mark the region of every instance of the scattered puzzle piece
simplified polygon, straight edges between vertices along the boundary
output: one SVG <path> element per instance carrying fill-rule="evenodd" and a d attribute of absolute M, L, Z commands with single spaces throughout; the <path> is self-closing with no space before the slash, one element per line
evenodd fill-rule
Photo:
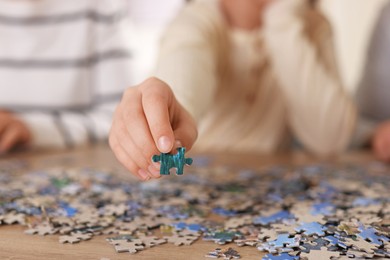
<path fill-rule="evenodd" d="M 80 242 L 81 240 L 78 236 L 72 235 L 64 235 L 59 237 L 59 242 L 62 243 L 69 243 L 71 244 Z"/>
<path fill-rule="evenodd" d="M 339 252 L 335 252 L 327 251 L 327 249 L 326 247 L 322 247 L 321 250 L 312 250 L 308 253 L 302 253 L 301 256 L 303 259 L 312 260 L 328 260 L 334 258 L 336 258 L 340 256 L 340 254 Z"/>
<path fill-rule="evenodd" d="M 117 253 L 120 253 L 127 252 L 131 254 L 134 254 L 144 249 L 144 247 L 138 240 L 137 242 L 121 240 L 117 240 L 114 244 L 114 247 Z"/>
<path fill-rule="evenodd" d="M 298 247 L 300 243 L 301 237 L 300 235 L 296 235 L 296 236 L 290 238 L 290 235 L 288 234 L 281 234 L 279 235 L 278 235 L 277 239 L 273 241 L 270 241 L 269 244 L 278 248 L 287 247 Z"/>
<path fill-rule="evenodd" d="M 188 246 L 195 242 L 198 238 L 199 237 L 189 236 L 185 236 L 174 234 L 173 236 L 169 236 L 163 237 L 168 241 L 166 242 L 172 243 L 176 246 L 186 245 Z"/>
<path fill-rule="evenodd" d="M 287 253 L 282 253 L 278 255 L 268 254 L 263 257 L 262 260 L 297 260 L 300 258 L 297 256 L 292 256 Z"/>
<path fill-rule="evenodd" d="M 311 235 L 324 236 L 325 235 L 324 231 L 326 230 L 322 225 L 316 222 L 313 222 L 309 223 L 304 223 L 295 229 L 298 232 L 305 232 L 303 233 L 307 235 Z"/>
<path fill-rule="evenodd" d="M 208 241 L 213 241 L 218 244 L 222 245 L 232 241 L 237 238 L 241 238 L 242 236 L 242 234 L 238 232 L 232 231 L 219 231 L 215 232 L 210 232 L 206 234 L 203 236 L 203 240 Z"/>
<path fill-rule="evenodd" d="M 303 243 L 300 247 L 301 252 L 309 253 L 310 251 L 315 250 L 321 250 L 322 247 L 326 247 L 328 243 L 327 241 L 323 239 L 318 238 L 313 241 L 308 241 L 307 243 Z"/>
<path fill-rule="evenodd" d="M 363 224 L 360 223 L 358 230 L 361 232 L 357 234 L 359 235 L 358 236 L 366 240 L 367 240 L 376 245 L 379 246 L 383 245 L 383 243 L 389 241 L 389 239 L 384 236 L 380 236 L 377 234 L 377 230 L 376 230 L 373 228 L 365 228 Z"/>
<path fill-rule="evenodd" d="M 253 219 L 253 223 L 255 224 L 264 225 L 268 225 L 272 223 L 276 223 L 286 219 L 294 219 L 294 215 L 293 215 L 289 212 L 284 210 L 271 215 L 266 217 L 260 216 Z"/>
<path fill-rule="evenodd" d="M 37 234 L 42 236 L 54 234 L 58 232 L 58 229 L 54 227 L 47 223 L 43 223 L 35 227 L 24 231 L 25 234 L 31 234 L 29 235 Z"/>
<path fill-rule="evenodd" d="M 355 240 L 347 238 L 345 243 L 347 246 L 351 246 L 356 249 L 360 251 L 363 251 L 367 253 L 374 253 L 374 249 L 376 249 L 376 248 L 375 244 L 372 244 L 363 239 L 359 239 Z"/>
<path fill-rule="evenodd" d="M 140 239 L 145 248 L 150 248 L 159 245 L 167 243 L 167 240 L 163 238 L 159 238 L 154 236 L 146 236 L 144 237 L 140 237 Z"/>
<path fill-rule="evenodd" d="M 205 257 L 210 258 L 222 258 L 222 257 L 227 260 L 235 259 L 239 259 L 240 257 L 239 253 L 235 250 L 231 248 L 230 248 L 223 250 L 220 248 L 216 248 L 215 250 L 208 253 Z"/>
<path fill-rule="evenodd" d="M 9 225 L 12 224 L 19 224 L 24 225 L 25 223 L 25 216 L 24 214 L 12 212 L 4 216 L 2 222 Z"/>

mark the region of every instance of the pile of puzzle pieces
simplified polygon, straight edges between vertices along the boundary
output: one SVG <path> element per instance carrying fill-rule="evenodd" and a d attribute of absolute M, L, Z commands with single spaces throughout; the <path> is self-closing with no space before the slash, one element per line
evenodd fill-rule
<path fill-rule="evenodd" d="M 31 235 L 59 235 L 60 243 L 75 243 L 92 239 L 104 239 L 119 253 L 125 252 L 134 253 L 167 243 L 179 246 L 190 246 L 200 239 L 222 245 L 233 243 L 241 247 L 251 247 L 259 252 L 259 259 L 265 253 L 264 259 L 376 259 L 390 258 L 390 167 L 376 162 L 360 165 L 311 165 L 296 167 L 278 166 L 257 170 L 249 170 L 215 166 L 203 167 L 198 165 L 182 176 L 174 179 L 167 178 L 145 183 L 125 181 L 114 172 L 100 169 L 79 168 L 42 169 L 38 171 L 29 171 L 25 162 L 17 161 L 8 161 L 0 164 L 0 226 L 16 224 L 26 226 L 25 233 Z M 206 257 L 233 259 L 241 257 L 234 249 L 223 250 L 218 248 L 210 253 L 205 252 Z"/>

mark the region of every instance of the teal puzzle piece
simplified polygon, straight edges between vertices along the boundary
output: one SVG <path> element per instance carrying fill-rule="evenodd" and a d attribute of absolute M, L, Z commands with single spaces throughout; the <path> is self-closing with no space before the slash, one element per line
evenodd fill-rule
<path fill-rule="evenodd" d="M 185 153 L 186 149 L 183 147 L 179 147 L 176 154 L 163 153 L 160 155 L 155 155 L 152 157 L 152 161 L 155 162 L 159 162 L 161 163 L 160 172 L 161 175 L 169 175 L 170 173 L 170 169 L 172 168 L 176 168 L 176 174 L 179 175 L 183 175 L 184 166 L 185 164 L 190 165 L 194 162 L 192 158 L 185 158 Z"/>

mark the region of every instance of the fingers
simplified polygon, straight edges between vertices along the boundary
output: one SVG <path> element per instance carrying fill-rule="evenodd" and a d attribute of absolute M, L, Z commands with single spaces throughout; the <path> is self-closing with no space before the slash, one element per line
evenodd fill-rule
<path fill-rule="evenodd" d="M 134 140 L 124 124 L 124 121 L 120 118 L 115 124 L 113 128 L 116 134 L 115 135 L 116 140 L 120 140 L 119 145 L 126 153 L 128 157 L 127 161 L 128 160 L 132 160 L 139 168 L 137 172 L 141 169 L 147 174 L 148 174 L 150 178 L 159 178 L 160 176 L 159 172 L 153 171 L 149 171 L 149 167 L 151 166 L 151 159 L 150 161 L 151 156 L 145 157 L 141 149 L 135 144 Z M 152 140 L 149 146 L 153 146 L 154 144 Z M 136 128 L 138 127 L 133 127 Z"/>
<path fill-rule="evenodd" d="M 22 143 L 26 143 L 30 139 L 30 135 L 29 131 L 23 123 L 15 118 L 11 113 L 2 111 L 0 113 L 0 153 L 5 153 L 12 149 L 15 146 Z"/>
<path fill-rule="evenodd" d="M 378 126 L 374 134 L 372 142 L 373 149 L 375 154 L 378 158 L 379 159 L 385 161 L 390 161 L 390 122 L 384 122 Z"/>
<path fill-rule="evenodd" d="M 140 152 L 140 156 L 142 154 L 148 162 L 151 162 L 151 159 L 154 154 L 158 154 L 159 152 L 151 135 L 147 121 L 144 114 L 143 109 L 141 102 L 141 93 L 137 91 L 131 90 L 130 91 L 129 95 L 121 106 L 122 111 L 118 115 L 119 119 L 118 122 L 123 124 L 122 129 L 125 128 L 127 129 L 128 136 L 132 139 L 133 143 L 137 146 Z"/>
<path fill-rule="evenodd" d="M 122 147 L 115 136 L 111 135 L 109 139 L 109 142 L 110 146 L 119 162 L 125 167 L 135 176 L 139 179 L 143 181 L 149 180 L 151 178 L 150 177 L 145 171 L 141 171 L 139 167 L 130 157 Z"/>
<path fill-rule="evenodd" d="M 1 136 L 0 141 L 0 151 L 2 152 L 6 152 L 10 150 L 19 140 L 19 134 L 18 130 L 13 127 L 7 127 Z"/>
<path fill-rule="evenodd" d="M 116 111 L 112 128 L 110 132 L 109 142 L 112 149 L 120 162 L 132 173 L 138 177 L 142 180 L 147 180 L 153 178 L 159 178 L 160 176 L 159 172 L 154 171 L 150 172 L 148 169 L 152 162 L 146 158 L 141 151 L 133 141 L 124 123 L 120 105 Z M 134 128 L 138 127 L 134 124 Z"/>
<path fill-rule="evenodd" d="M 155 144 L 159 151 L 163 153 L 167 153 L 171 151 L 173 147 L 175 139 L 173 131 L 171 125 L 171 117 L 170 112 L 174 115 L 175 111 L 169 111 L 172 109 L 172 103 L 173 95 L 171 91 L 168 86 L 164 83 L 160 81 L 153 81 L 153 84 L 145 87 L 142 95 L 142 105 L 149 128 Z"/>
<path fill-rule="evenodd" d="M 379 159 L 383 161 L 389 161 L 390 159 L 390 144 L 389 140 L 387 140 L 390 136 L 387 138 L 388 137 L 383 134 L 384 133 L 378 132 L 374 138 L 373 145 L 374 152 L 375 154 L 378 158 Z"/>
<path fill-rule="evenodd" d="M 0 137 L 0 152 L 4 153 L 12 149 L 16 145 L 27 141 L 28 137 L 28 135 L 21 124 L 17 122 L 14 122 L 6 127 L 5 130 L 4 128 Z"/>
<path fill-rule="evenodd" d="M 4 113 L 0 113 L 0 137 L 5 130 L 7 126 L 11 123 L 11 119 L 9 115 Z"/>

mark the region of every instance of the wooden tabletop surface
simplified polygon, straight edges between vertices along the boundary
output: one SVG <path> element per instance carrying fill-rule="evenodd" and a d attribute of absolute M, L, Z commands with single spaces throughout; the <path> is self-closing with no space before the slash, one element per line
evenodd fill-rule
<path fill-rule="evenodd" d="M 0 226 L 0 260 L 6 260 L 39 259 L 43 260 L 64 259 L 75 260 L 82 259 L 95 259 L 107 258 L 112 260 L 119 259 L 184 259 L 188 260 L 197 259 L 208 259 L 203 256 L 208 252 L 214 250 L 218 245 L 211 242 L 207 242 L 200 239 L 191 246 L 184 246 L 178 247 L 168 244 L 145 250 L 133 255 L 126 253 L 116 253 L 113 247 L 105 241 L 106 236 L 95 236 L 91 240 L 77 244 L 59 244 L 57 235 L 44 236 L 32 236 L 22 233 L 27 228 L 17 225 L 11 226 Z M 76 150 L 57 152 L 34 152 L 19 154 L 14 154 L 0 160 L 0 162 L 11 159 L 17 159 L 28 160 L 30 168 L 51 167 L 66 167 L 75 165 L 96 167 L 115 168 L 121 168 L 110 151 L 107 146 L 95 146 L 97 147 L 80 148 Z M 253 168 L 282 163 L 283 164 L 301 164 L 318 162 L 319 160 L 302 153 L 293 153 L 270 156 L 225 154 L 212 154 L 216 164 L 249 167 Z M 351 162 L 357 162 L 368 161 L 373 159 L 369 153 L 357 152 L 352 152 L 337 158 L 327 159 L 332 161 Z M 231 247 L 237 249 L 243 259 L 260 259 L 264 254 L 253 248 L 247 247 L 238 247 L 233 244 L 222 246 L 222 248 Z"/>

